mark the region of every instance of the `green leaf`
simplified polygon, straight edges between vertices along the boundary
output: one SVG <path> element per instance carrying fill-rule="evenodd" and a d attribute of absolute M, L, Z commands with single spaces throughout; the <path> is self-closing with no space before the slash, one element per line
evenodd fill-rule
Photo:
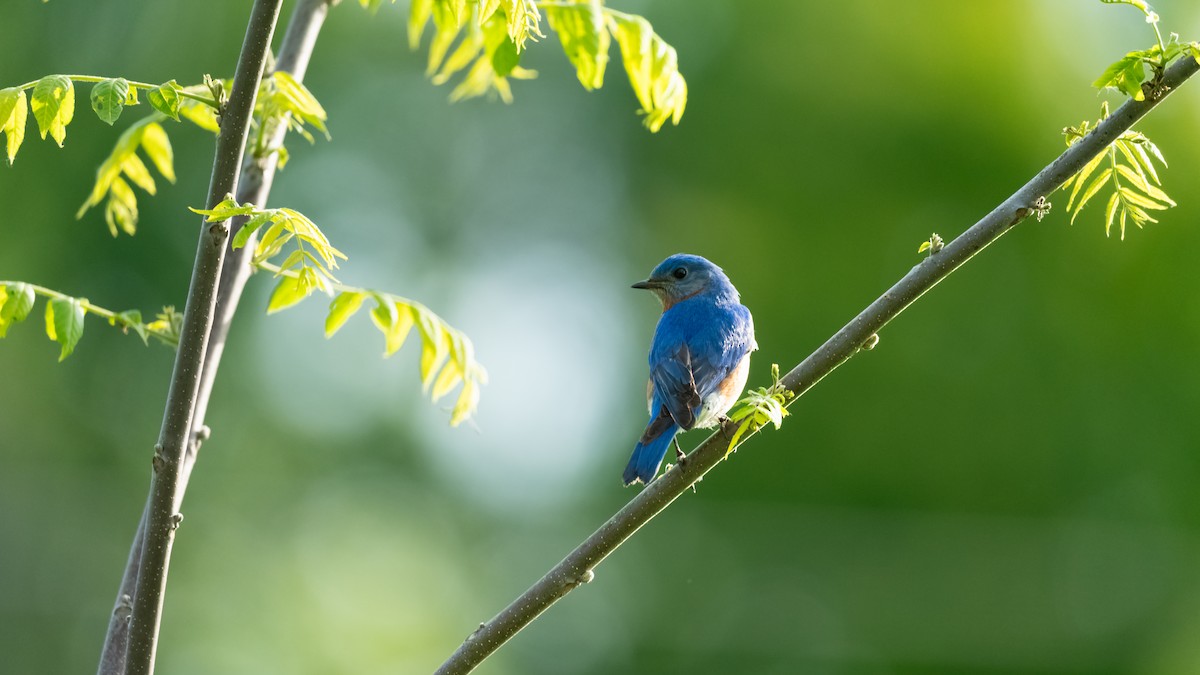
<path fill-rule="evenodd" d="M 51 299 L 47 304 L 45 317 L 47 334 L 50 339 L 59 343 L 62 347 L 59 359 L 60 363 L 71 354 L 83 333 L 85 312 L 79 299 L 69 298 L 65 299 Z"/>
<path fill-rule="evenodd" d="M 130 91 L 129 82 L 123 78 L 109 78 L 95 84 L 91 89 L 90 99 L 93 110 L 102 121 L 110 125 L 114 124 L 121 114 Z"/>
<path fill-rule="evenodd" d="M 173 168 L 173 151 L 168 137 L 162 126 L 154 121 L 146 124 L 140 136 L 141 147 L 160 173 L 171 183 L 175 183 L 175 174 Z"/>
<path fill-rule="evenodd" d="M 331 337 L 344 325 L 347 320 L 357 312 L 368 295 L 359 291 L 346 291 L 339 294 L 331 303 L 329 313 L 325 321 L 325 334 L 327 338 Z"/>
<path fill-rule="evenodd" d="M 566 55 L 576 70 L 579 81 L 589 91 L 601 87 L 609 58 L 608 54 L 612 38 L 605 27 L 604 17 L 598 0 L 568 6 L 552 5 L 545 7 L 550 28 L 556 32 Z"/>
<path fill-rule="evenodd" d="M 1110 232 L 1119 202 L 1119 197 L 1118 193 L 1114 191 L 1109 200 L 1106 206 L 1106 215 L 1105 213 L 1106 225 L 1105 230 L 1106 236 L 1110 236 Z"/>
<path fill-rule="evenodd" d="M 267 211 L 256 214 L 242 226 L 234 236 L 231 243 L 231 248 L 236 250 L 245 246 L 248 242 L 251 235 L 267 222 L 270 222 L 274 213 L 271 211 Z"/>
<path fill-rule="evenodd" d="M 292 306 L 306 298 L 312 291 L 311 286 L 304 284 L 299 277 L 282 276 L 271 295 L 268 305 L 267 314 L 272 314 Z"/>
<path fill-rule="evenodd" d="M 1142 57 L 1138 52 L 1131 52 L 1118 61 L 1112 64 L 1093 82 L 1093 86 L 1100 89 L 1113 88 L 1123 92 L 1137 100 L 1144 100 L 1144 94 L 1141 89 L 1141 84 L 1145 79 L 1145 70 Z"/>
<path fill-rule="evenodd" d="M 420 361 L 420 372 L 423 388 L 428 389 L 435 376 L 441 368 L 449 353 L 449 338 L 446 327 L 438 317 L 424 307 L 416 306 L 415 310 L 417 315 L 417 326 L 422 338 L 422 353 Z"/>
<path fill-rule="evenodd" d="M 1172 206 L 1172 204 L 1164 204 L 1154 201 L 1147 197 L 1129 188 L 1122 188 L 1121 195 L 1127 203 L 1131 203 L 1140 207 L 1155 210 L 1166 210 Z"/>
<path fill-rule="evenodd" d="M 131 153 L 123 160 L 121 168 L 124 174 L 129 178 L 131 182 L 152 195 L 156 194 L 156 187 L 153 179 L 148 169 L 139 157 L 135 153 Z"/>
<path fill-rule="evenodd" d="M 478 406 L 479 396 L 479 387 L 477 382 L 472 379 L 467 379 L 461 391 L 451 414 L 450 424 L 453 428 L 470 417 Z"/>
<path fill-rule="evenodd" d="M 115 325 L 120 324 L 126 333 L 131 328 L 148 346 L 149 329 L 143 322 L 142 316 L 139 310 L 134 309 L 121 312 L 109 319 L 109 325 Z"/>
<path fill-rule="evenodd" d="M 217 120 L 215 112 L 212 107 L 206 104 L 190 100 L 182 101 L 178 111 L 181 116 L 201 128 L 214 133 L 220 133 L 220 125 Z"/>
<path fill-rule="evenodd" d="M 1100 164 L 1103 161 L 1108 158 L 1108 153 L 1102 152 L 1086 164 L 1084 168 L 1074 176 L 1074 187 L 1072 191 L 1068 203 L 1067 208 L 1068 212 L 1072 207 L 1077 196 L 1082 190 L 1085 183 L 1088 178 Z"/>
<path fill-rule="evenodd" d="M 15 88 L 0 89 L 0 132 L 5 133 L 7 144 L 7 156 L 9 164 L 13 163 L 16 154 L 24 138 L 28 110 L 26 96 L 23 90 Z"/>
<path fill-rule="evenodd" d="M 644 124 L 653 132 L 657 132 L 668 119 L 677 125 L 687 104 L 687 86 L 677 67 L 677 56 L 675 50 L 658 36 L 644 18 L 637 16 L 614 16 L 613 30 L 621 52 L 624 65 L 632 87 L 642 107 L 641 113 L 645 115 Z"/>
<path fill-rule="evenodd" d="M 257 208 L 252 204 L 244 204 L 240 205 L 230 196 L 228 196 L 211 209 L 198 209 L 191 207 L 187 207 L 193 212 L 197 214 L 206 216 L 206 222 L 221 222 L 237 216 L 248 215 L 254 212 Z"/>
<path fill-rule="evenodd" d="M 50 75 L 39 80 L 33 89 L 30 106 L 44 140 L 48 132 L 61 148 L 65 138 L 65 128 L 73 120 L 74 106 L 74 89 L 70 79 L 62 75 Z"/>
<path fill-rule="evenodd" d="M 1103 186 L 1111 177 L 1113 173 L 1112 168 L 1105 168 L 1093 181 L 1084 192 L 1082 197 L 1071 219 L 1072 224 L 1075 218 L 1082 210 L 1084 206 Z"/>
<path fill-rule="evenodd" d="M 434 0 L 412 0 L 410 9 L 410 13 L 408 23 L 408 37 L 410 49 L 416 50 L 420 43 L 420 38 L 425 26 L 428 22 L 433 8 Z"/>
<path fill-rule="evenodd" d="M 528 40 L 537 41 L 537 38 L 545 37 L 540 28 L 540 13 L 534 0 L 502 0 L 501 4 L 505 11 L 507 19 L 507 34 L 517 53 L 524 49 Z"/>
<path fill-rule="evenodd" d="M 452 362 L 448 362 L 438 375 L 434 382 L 430 396 L 432 401 L 435 403 L 441 399 L 463 380 L 461 370 Z"/>
<path fill-rule="evenodd" d="M 1143 145 L 1139 143 L 1129 143 L 1136 158 L 1142 172 L 1150 177 L 1156 184 L 1161 184 L 1158 174 L 1150 157 Z"/>
<path fill-rule="evenodd" d="M 433 20 L 436 31 L 429 51 L 426 74 L 431 76 L 436 73 L 450 46 L 461 30 L 461 26 L 453 9 L 447 1 L 439 0 L 432 7 Z"/>
<path fill-rule="evenodd" d="M 182 99 L 179 95 L 179 85 L 174 79 L 148 91 L 147 98 L 151 106 L 159 112 L 176 121 L 180 120 L 179 116 Z"/>
<path fill-rule="evenodd" d="M 35 293 L 31 285 L 20 282 L 12 284 L 0 286 L 0 291 L 4 294 L 0 301 L 0 338 L 5 337 L 7 329 L 10 325 L 23 321 L 29 314 L 35 301 Z"/>
<path fill-rule="evenodd" d="M 492 66 L 496 76 L 503 77 L 507 76 L 519 65 L 520 59 L 519 49 L 512 41 L 503 41 L 496 49 L 491 58 Z"/>
<path fill-rule="evenodd" d="M 393 299 L 376 294 L 375 299 L 378 305 L 372 310 L 371 317 L 373 322 L 385 336 L 385 349 L 384 356 L 388 357 L 401 349 L 414 323 L 412 308 L 405 304 L 397 302 Z"/>
<path fill-rule="evenodd" d="M 285 109 L 299 117 L 304 121 L 321 131 L 328 139 L 329 135 L 325 125 L 327 113 L 309 90 L 300 83 L 289 73 L 282 71 L 277 71 L 273 75 L 276 85 L 286 104 Z"/>
<path fill-rule="evenodd" d="M 136 198 L 130 186 L 122 178 L 114 178 L 110 186 L 109 200 L 106 205 L 106 219 L 111 229 L 117 227 L 131 236 L 135 233 L 138 213 Z"/>

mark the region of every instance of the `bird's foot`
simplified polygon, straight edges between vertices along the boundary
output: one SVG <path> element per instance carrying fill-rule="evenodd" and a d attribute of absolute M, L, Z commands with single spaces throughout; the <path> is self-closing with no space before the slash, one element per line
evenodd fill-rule
<path fill-rule="evenodd" d="M 673 440 L 676 453 L 677 463 L 681 466 L 685 464 L 687 458 L 685 453 L 684 453 L 679 445 L 677 438 Z"/>

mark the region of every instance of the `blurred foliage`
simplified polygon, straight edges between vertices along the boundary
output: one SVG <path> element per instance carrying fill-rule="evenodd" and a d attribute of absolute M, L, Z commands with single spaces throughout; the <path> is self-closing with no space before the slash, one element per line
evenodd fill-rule
<path fill-rule="evenodd" d="M 185 500 L 165 613 L 160 668 L 173 673 L 429 672 L 475 627 L 526 587 L 629 497 L 618 475 L 644 423 L 645 354 L 658 309 L 625 287 L 668 253 L 687 249 L 720 263 L 754 313 L 759 343 L 750 384 L 767 385 L 770 363 L 795 364 L 912 266 L 913 247 L 933 230 L 951 239 L 1061 151 L 1064 124 L 1095 116 L 1095 75 L 1121 53 L 1145 47 L 1141 27 L 1091 1 L 719 2 L 706 5 L 644 0 L 627 8 L 652 18 L 687 62 L 689 118 L 669 134 L 648 135 L 631 123 L 628 93 L 575 85 L 573 63 L 546 49 L 523 49 L 520 65 L 544 73 L 512 106 L 448 105 L 402 40 L 403 11 L 362 12 L 344 2 L 330 14 L 305 82 L 325 107 L 336 143 L 295 147 L 272 198 L 312 217 L 376 286 L 407 289 L 473 338 L 492 379 L 476 432 L 447 429 L 411 385 L 419 363 L 378 359 L 378 332 L 352 320 L 329 342 L 311 328 L 329 313 L 314 302 L 264 317 L 272 284 L 252 278 L 208 415 L 212 430 Z M 1179 203 L 1158 226 L 1119 245 L 1056 210 L 1041 224 L 1026 221 L 889 325 L 878 348 L 857 357 L 792 406 L 786 429 L 756 438 L 596 570 L 596 580 L 551 610 L 478 671 L 485 673 L 1176 673 L 1200 670 L 1200 499 L 1197 495 L 1200 312 L 1191 306 L 1200 205 L 1196 189 L 1199 89 L 1192 81 L 1138 126 L 1172 159 L 1162 187 Z M 92 330 L 63 365 L 52 363 L 61 346 L 22 325 L 8 332 L 0 364 L 0 644 L 7 673 L 89 672 L 93 667 L 140 508 L 172 358 L 111 331 Z M 72 220 L 78 198 L 133 117 L 127 109 L 113 128 L 88 114 L 75 118 L 67 152 L 34 143 L 0 177 L 0 275 L 126 306 L 182 305 L 194 254 L 194 222 L 176 208 L 205 194 L 213 149 L 208 134 L 172 134 L 176 180 L 139 205 L 139 235 L 120 238 Z M 162 26 L 245 25 L 245 3 L 133 3 L 10 3 L 0 27 L 1 82 L 23 82 L 56 72 L 118 73 L 153 83 L 230 69 L 241 31 L 181 33 Z M 1196 3 L 1162 0 L 1155 8 L 1172 26 L 1200 26 Z"/>

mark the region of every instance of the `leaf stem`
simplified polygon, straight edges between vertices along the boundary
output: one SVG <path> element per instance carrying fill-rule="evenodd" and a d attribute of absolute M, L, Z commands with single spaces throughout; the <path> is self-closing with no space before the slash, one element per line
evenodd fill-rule
<path fill-rule="evenodd" d="M 177 341 L 168 333 L 150 328 L 148 324 L 131 321 L 128 317 L 96 305 L 83 298 L 74 297 L 49 288 L 30 283 L 5 280 L 0 280 L 0 286 L 11 286 L 19 283 L 23 283 L 38 295 L 49 298 L 61 300 L 76 300 L 86 312 L 104 318 L 112 325 L 119 324 L 124 327 L 132 329 L 138 327 L 146 331 L 147 335 L 153 336 L 167 346 L 176 347 Z"/>
<path fill-rule="evenodd" d="M 217 110 L 219 105 L 211 97 L 207 97 L 190 92 L 179 86 L 176 90 L 180 96 L 203 103 Z M 97 83 L 111 78 L 99 76 L 81 75 L 63 75 L 74 82 L 89 83 Z M 149 90 L 157 89 L 160 85 L 131 80 L 126 80 L 130 86 L 138 89 Z M 36 80 L 18 86 L 17 88 L 22 90 L 34 88 L 40 80 Z"/>
<path fill-rule="evenodd" d="M 344 284 L 333 280 L 328 280 L 327 284 L 333 291 L 382 295 L 395 301 L 412 306 L 425 307 L 422 303 L 402 296 Z M 276 276 L 284 276 L 292 278 L 299 278 L 299 272 L 291 269 L 284 269 L 274 264 L 264 261 L 251 263 L 255 268 L 272 273 Z"/>
<path fill-rule="evenodd" d="M 780 384 L 798 397 L 856 354 L 867 340 L 942 280 L 1035 211 L 1035 206 L 1103 151 L 1138 120 L 1164 100 L 1166 96 L 1150 100 L 1129 100 L 1099 125 L 1094 132 L 1076 142 L 1016 192 L 936 254 L 927 257 L 780 380 Z M 685 463 L 676 465 L 646 487 L 523 594 L 472 633 L 438 669 L 434 675 L 460 675 L 468 673 L 562 597 L 593 578 L 595 567 L 723 459 L 739 423 L 728 421 L 687 456 Z M 1179 60 L 1166 71 L 1164 81 L 1172 92 L 1200 69 L 1200 64 L 1191 58 Z M 751 427 L 743 439 L 757 431 Z"/>

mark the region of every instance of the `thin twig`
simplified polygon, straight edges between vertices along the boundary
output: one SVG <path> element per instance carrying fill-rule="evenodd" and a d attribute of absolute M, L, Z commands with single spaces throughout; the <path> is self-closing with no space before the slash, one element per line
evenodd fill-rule
<path fill-rule="evenodd" d="M 129 675 L 150 675 L 153 671 L 174 530 L 179 526 L 180 482 L 186 450 L 191 443 L 193 413 L 208 340 L 229 231 L 227 224 L 202 224 L 177 355 L 166 402 L 163 424 L 153 458 L 154 471 L 144 533 L 144 544 L 137 579 L 127 647 L 126 668 Z M 222 114 L 207 202 L 211 209 L 236 188 L 253 109 L 282 0 L 255 0 L 237 66 L 228 103 Z"/>
<path fill-rule="evenodd" d="M 1117 112 L 1102 122 L 1091 134 L 1074 144 L 998 207 L 937 253 L 929 256 L 784 377 L 780 383 L 798 397 L 855 354 L 880 329 L 966 261 L 1044 205 L 1044 199 L 1166 97 L 1126 102 Z M 496 616 L 473 632 L 437 671 L 436 675 L 467 674 L 549 607 L 579 585 L 592 581 L 594 568 L 640 528 L 670 504 L 725 457 L 737 424 L 727 422 L 687 457 L 650 484 L 529 589 Z M 1195 59 L 1184 57 L 1166 71 L 1163 83 L 1174 90 L 1200 68 Z"/>
<path fill-rule="evenodd" d="M 192 420 L 194 441 L 188 445 L 177 488 L 178 500 L 182 501 L 195 462 L 199 441 L 207 432 L 205 421 L 207 405 L 233 314 L 249 273 L 243 254 L 228 254 L 221 271 L 221 280 Z M 136 532 L 108 628 L 97 675 L 124 675 L 129 630 L 130 603 L 133 596 L 144 543 L 144 528 L 148 502 Z M 291 73 L 297 81 L 301 81 L 332 0 L 300 0 L 293 11 L 276 62 L 276 69 Z M 248 153 L 243 156 L 241 179 L 238 183 L 237 198 L 239 202 L 266 203 L 276 168 L 276 155 L 272 153 L 262 162 Z M 276 147 L 282 141 L 279 136 L 271 147 Z"/>

